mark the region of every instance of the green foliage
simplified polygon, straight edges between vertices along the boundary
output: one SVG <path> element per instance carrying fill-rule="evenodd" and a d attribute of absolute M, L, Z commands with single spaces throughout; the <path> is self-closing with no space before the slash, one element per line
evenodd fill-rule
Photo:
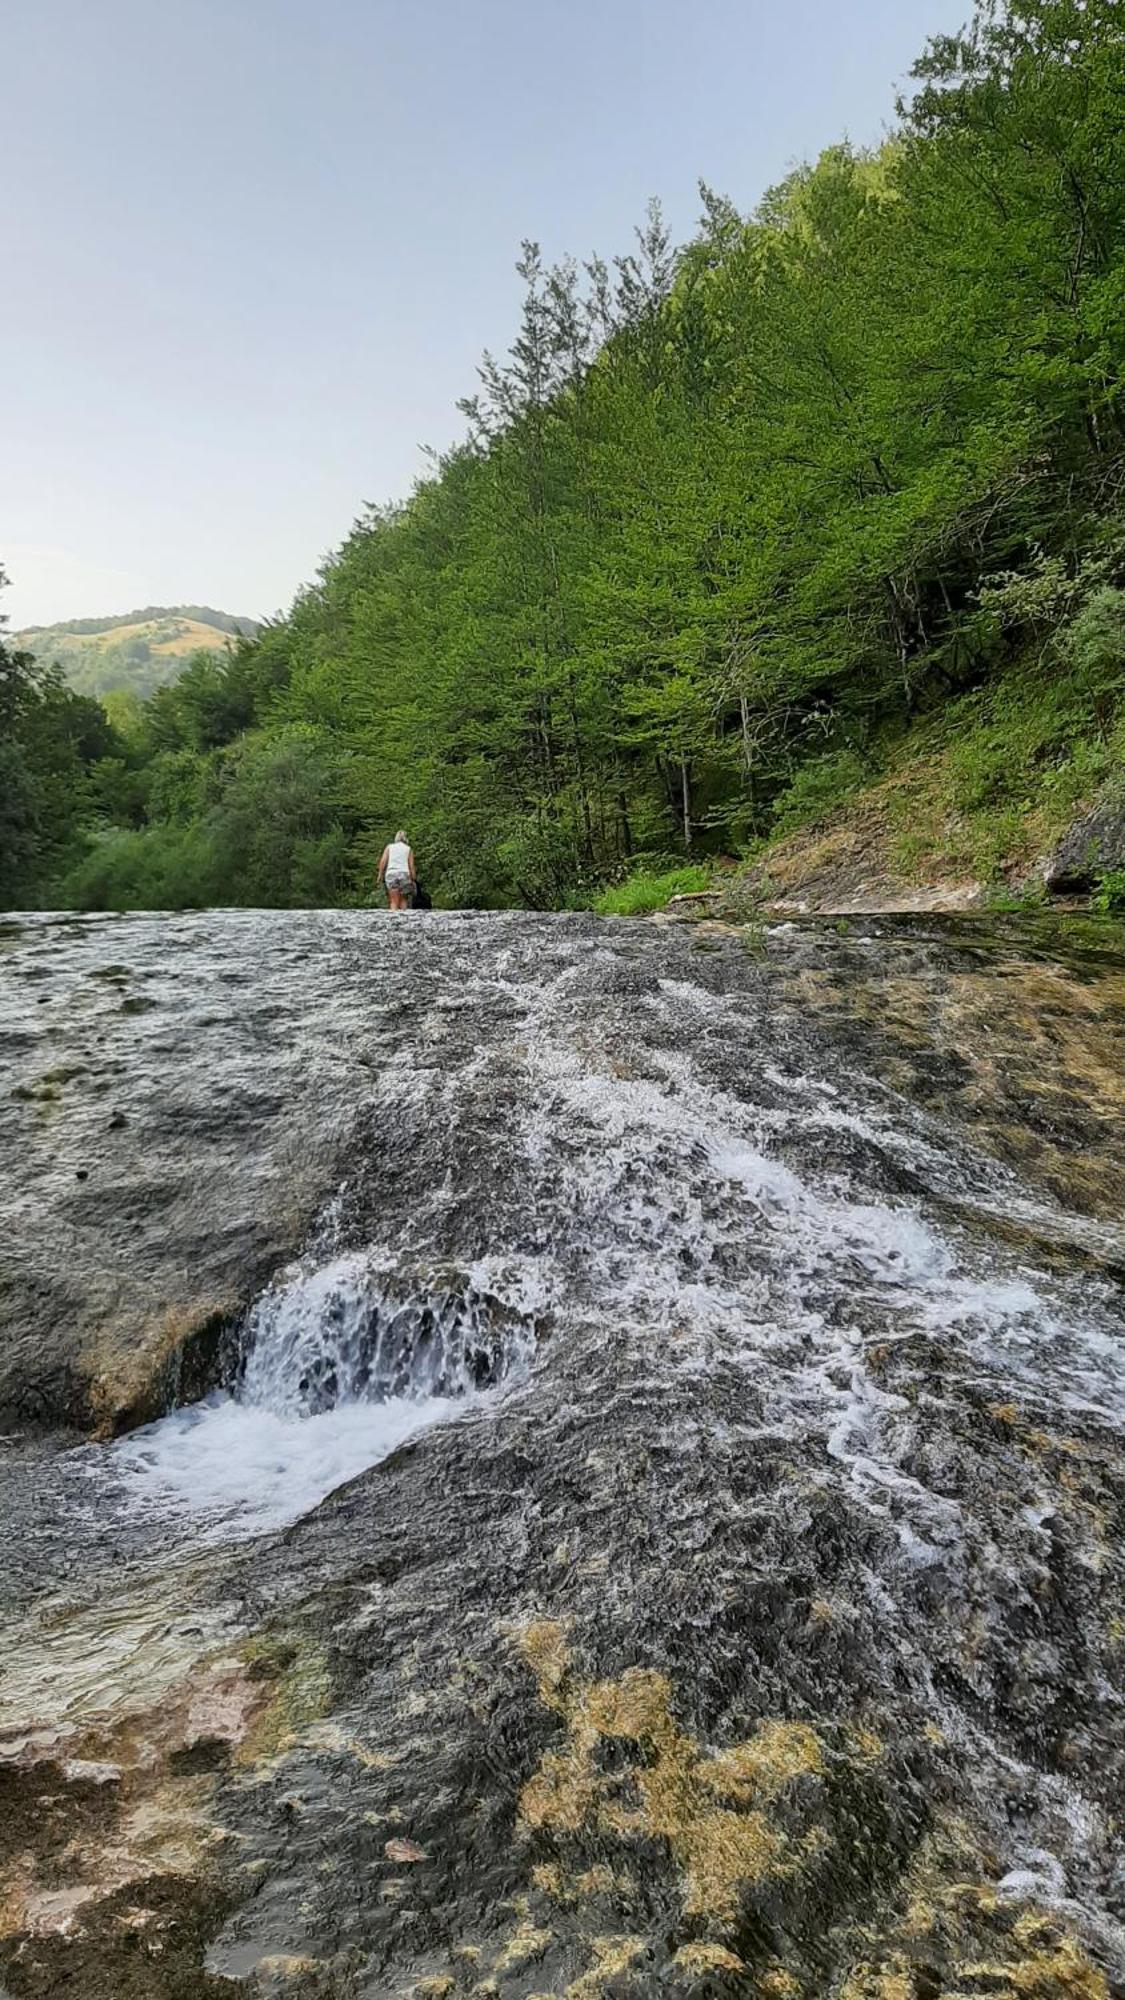
<path fill-rule="evenodd" d="M 639 872 L 630 875 L 623 882 L 604 890 L 597 896 L 594 906 L 597 912 L 604 915 L 633 916 L 649 914 L 664 907 L 675 896 L 704 892 L 711 885 L 708 870 L 699 866 L 675 868 L 662 874 Z"/>
<path fill-rule="evenodd" d="M 995 884 L 987 898 L 988 907 L 997 913 L 1032 915 L 1040 914 L 1049 904 L 1049 895 L 1044 884 L 1035 882 L 1020 890 L 1014 890 L 1005 885 Z"/>
<path fill-rule="evenodd" d="M 792 782 L 777 796 L 774 806 L 774 825 L 779 832 L 785 833 L 806 825 L 814 824 L 828 816 L 870 781 L 870 767 L 855 751 L 845 748 L 810 760 L 799 768 Z"/>
<path fill-rule="evenodd" d="M 1091 899 L 1091 905 L 1100 915 L 1125 916 L 1125 870 L 1111 870 L 1101 875 Z"/>
<path fill-rule="evenodd" d="M 243 733 L 228 747 L 205 756 L 193 751 L 161 752 L 152 765 L 148 823 L 142 830 L 104 827 L 62 883 L 64 901 L 82 908 L 184 908 L 226 904 L 264 907 L 329 906 L 351 899 L 347 830 L 334 799 L 339 774 L 316 731 L 295 725 L 277 733 Z"/>
<path fill-rule="evenodd" d="M 1103 589 L 1083 607 L 1043 659 L 1027 661 L 1021 673 L 1008 675 L 951 711 L 949 719 L 956 732 L 949 758 L 953 777 L 952 804 L 965 813 L 1004 806 L 1018 813 L 1045 812 L 1053 827 L 1058 826 L 1107 778 L 1125 750 L 1125 592 Z"/>
<path fill-rule="evenodd" d="M 216 899 L 212 892 L 222 875 L 223 861 L 208 822 L 181 827 L 168 825 L 140 831 L 108 827 L 94 838 L 87 851 L 63 879 L 61 901 L 67 906 L 90 910 L 168 910 L 206 907 Z"/>
<path fill-rule="evenodd" d="M 627 257 L 551 268 L 525 243 L 521 317 L 507 358 L 485 357 L 466 437 L 401 506 L 368 510 L 283 621 L 192 661 L 91 761 L 73 744 L 92 846 L 73 893 L 265 902 L 364 896 L 388 832 L 408 826 L 427 879 L 445 903 L 569 906 L 630 871 L 641 878 L 826 819 L 890 764 L 905 733 L 934 728 L 947 795 L 903 804 L 900 845 L 920 865 L 936 840 L 954 840 L 963 866 L 995 874 L 1022 840 L 1071 812 L 1122 748 L 1125 443 L 1125 40 L 1119 0 L 983 0 L 963 34 L 935 37 L 919 61 L 896 134 L 874 155 L 837 145 L 787 177 L 748 217 L 706 189 L 697 237 L 677 252 L 653 209 Z"/>
<path fill-rule="evenodd" d="M 1125 695 L 1125 590 L 1102 584 L 1082 605 L 1063 638 L 1062 656 L 1097 704 L 1099 714 L 1108 713 Z"/>
<path fill-rule="evenodd" d="M 241 736 L 225 753 L 219 771 L 218 800 L 207 821 L 223 863 L 223 874 L 211 899 L 245 902 L 262 906 L 331 905 L 344 899 L 346 837 L 333 796 L 340 775 L 315 730 L 306 726 L 291 726 L 273 735 L 254 733 Z"/>
<path fill-rule="evenodd" d="M 999 878 L 1006 865 L 1029 862 L 1049 848 L 1125 762 L 1125 709 L 1120 682 L 1122 592 L 1100 588 L 1045 645 L 1033 638 L 1027 650 L 985 687 L 944 705 L 936 718 L 909 737 L 907 747 L 915 760 L 923 760 L 925 777 L 887 793 L 887 805 L 900 828 L 892 851 L 895 865 L 909 876 L 935 869 L 997 879 L 998 907 L 1027 907 L 1022 891 L 1015 899 Z"/>
<path fill-rule="evenodd" d="M 20 907 L 27 885 L 34 881 L 40 848 L 40 804 L 38 787 L 20 745 L 14 741 L 0 741 L 0 909 Z"/>
<path fill-rule="evenodd" d="M 28 652 L 7 645 L 0 635 L 0 907 L 33 906 L 45 896 L 51 878 L 83 842 L 85 825 L 95 813 L 107 776 L 124 745 L 98 703 L 65 689 L 55 671 L 43 668 Z"/>

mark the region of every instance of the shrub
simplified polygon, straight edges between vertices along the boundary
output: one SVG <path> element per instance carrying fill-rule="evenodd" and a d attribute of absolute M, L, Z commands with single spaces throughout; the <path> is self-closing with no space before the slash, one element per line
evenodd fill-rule
<path fill-rule="evenodd" d="M 61 884 L 61 905 L 93 910 L 161 910 L 205 907 L 214 901 L 219 859 L 209 825 L 205 823 L 185 827 L 164 825 L 139 831 L 113 828 L 96 837 L 85 856 L 69 872 Z"/>
<path fill-rule="evenodd" d="M 785 833 L 812 823 L 828 815 L 870 781 L 871 774 L 863 759 L 854 750 L 845 748 L 811 760 L 800 767 L 786 790 L 779 794 L 774 804 L 775 830 Z"/>
<path fill-rule="evenodd" d="M 1125 868 L 1102 873 L 1091 897 L 1091 908 L 1103 915 L 1125 916 Z"/>
<path fill-rule="evenodd" d="M 1125 591 L 1107 585 L 1091 594 L 1064 635 L 1061 650 L 1088 687 L 1104 690 L 1119 697 L 1125 691 Z"/>

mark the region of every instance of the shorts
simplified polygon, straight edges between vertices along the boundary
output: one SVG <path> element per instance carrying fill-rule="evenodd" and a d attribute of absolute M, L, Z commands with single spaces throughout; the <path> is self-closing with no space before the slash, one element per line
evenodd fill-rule
<path fill-rule="evenodd" d="M 403 873 L 388 873 L 386 877 L 386 887 L 388 891 L 395 891 L 401 893 L 407 893 L 412 889 L 412 883 L 409 874 Z"/>

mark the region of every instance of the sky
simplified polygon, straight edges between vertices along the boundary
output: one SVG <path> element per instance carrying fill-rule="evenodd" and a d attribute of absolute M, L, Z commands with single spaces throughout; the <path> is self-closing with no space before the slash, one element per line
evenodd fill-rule
<path fill-rule="evenodd" d="M 283 610 L 368 502 L 403 497 L 425 469 L 424 447 L 446 448 L 464 429 L 455 402 L 474 389 L 481 350 L 504 351 L 515 328 L 520 288 L 513 267 L 522 238 L 539 239 L 547 259 L 627 251 L 649 196 L 658 196 L 677 241 L 694 232 L 700 178 L 747 210 L 796 163 L 841 138 L 876 144 L 893 119 L 894 94 L 929 35 L 960 25 L 967 0 L 516 0 L 24 0 L 5 20 L 5 111 L 0 127 L 0 562 L 12 582 L 0 601 L 13 627 L 168 603 L 202 603 L 257 617 Z"/>

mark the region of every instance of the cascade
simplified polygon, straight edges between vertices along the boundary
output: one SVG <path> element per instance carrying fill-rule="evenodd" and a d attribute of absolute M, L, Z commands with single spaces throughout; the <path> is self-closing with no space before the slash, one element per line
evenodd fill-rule
<path fill-rule="evenodd" d="M 348 915 L 236 913 L 122 921 L 109 948 L 92 922 L 60 940 L 36 919 L 19 949 L 47 1003 L 12 1032 L 29 1076 L 63 1073 L 58 1012 L 77 1045 L 61 1101 L 27 1098 L 20 1173 L 43 1191 L 35 1229 L 12 1210 L 34 1278 L 21 1310 L 55 1300 L 42 1348 L 95 1300 L 138 1298 L 117 1407 L 130 1410 L 138 1349 L 177 1298 L 226 1298 L 233 1242 L 254 1248 L 315 1167 L 317 1221 L 245 1293 L 208 1394 L 165 1393 L 163 1415 L 120 1436 L 17 1450 L 0 1463 L 12 1575 L 0 1749 L 36 1786 L 123 1786 L 103 1885 L 82 1839 L 12 1890 L 36 1939 L 104 1893 L 141 1902 L 155 1866 L 204 1882 L 219 1853 L 232 1912 L 210 1926 L 202 1967 L 266 1996 L 281 1964 L 309 1994 L 498 1990 L 509 2000 L 547 1993 L 885 1995 L 1125 1992 L 1125 1887 L 1118 1854 L 1125 1734 L 1122 1646 L 1125 1388 L 1118 1035 L 1125 994 L 1120 960 L 1104 947 L 1066 967 L 1051 938 L 961 926 L 771 926 L 760 940 L 561 917 L 434 915 L 424 926 Z M 126 1015 L 114 987 L 123 966 L 151 1003 Z M 104 1079 L 128 1101 L 110 1146 Z"/>

